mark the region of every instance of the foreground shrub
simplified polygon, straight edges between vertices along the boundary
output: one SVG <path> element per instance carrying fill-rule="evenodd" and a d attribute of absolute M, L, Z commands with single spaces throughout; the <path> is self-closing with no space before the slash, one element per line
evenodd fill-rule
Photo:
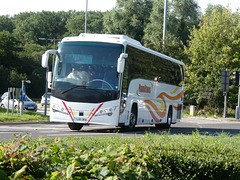
<path fill-rule="evenodd" d="M 129 138 L 119 137 L 81 138 L 76 138 L 68 137 L 63 140 L 56 138 L 54 142 L 52 140 L 40 138 L 36 140 L 28 136 L 20 138 L 15 138 L 12 143 L 6 144 L 0 146 L 0 179 L 144 179 L 238 179 L 240 176 L 240 161 L 239 144 L 234 144 L 230 137 L 226 136 L 219 137 L 211 137 L 203 136 L 195 133 L 190 136 L 155 135 L 147 134 L 142 137 L 133 137 Z M 94 146 L 98 140 L 104 143 Z M 84 139 L 86 145 L 80 143 Z M 71 144 L 67 145 L 70 138 Z M 239 140 L 239 136 L 234 138 Z M 90 143 L 86 143 L 88 138 Z"/>

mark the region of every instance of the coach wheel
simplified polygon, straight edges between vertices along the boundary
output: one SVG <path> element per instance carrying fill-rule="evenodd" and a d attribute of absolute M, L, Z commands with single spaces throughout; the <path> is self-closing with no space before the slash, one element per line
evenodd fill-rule
<path fill-rule="evenodd" d="M 68 127 L 72 130 L 80 130 L 83 126 L 83 124 L 77 123 L 68 123 Z"/>
<path fill-rule="evenodd" d="M 129 125 L 129 130 L 134 130 L 135 129 L 136 121 L 136 115 L 133 111 L 130 115 L 130 117 L 129 122 L 130 120 Z"/>
<path fill-rule="evenodd" d="M 128 129 L 130 130 L 134 130 L 135 128 L 135 126 L 137 122 L 137 105 L 135 102 L 132 106 L 131 112 L 130 116 Z"/>
<path fill-rule="evenodd" d="M 165 125 L 166 128 L 170 128 L 172 123 L 172 109 L 170 106 L 168 113 L 167 119 L 167 123 Z"/>
<path fill-rule="evenodd" d="M 127 126 L 121 126 L 121 129 L 124 131 L 132 131 L 136 128 L 135 127 L 137 120 L 137 104 L 133 104 L 129 120 L 129 125 Z"/>

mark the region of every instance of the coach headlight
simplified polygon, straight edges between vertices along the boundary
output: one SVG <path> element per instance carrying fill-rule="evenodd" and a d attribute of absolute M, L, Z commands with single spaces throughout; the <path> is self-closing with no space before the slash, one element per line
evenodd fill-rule
<path fill-rule="evenodd" d="M 53 104 L 52 106 L 52 110 L 55 112 L 63 112 L 64 111 L 64 107 L 59 105 Z"/>
<path fill-rule="evenodd" d="M 112 115 L 114 112 L 116 108 L 117 107 L 111 107 L 107 108 L 99 110 L 99 112 L 94 116 L 101 116 L 105 115 L 112 116 Z"/>

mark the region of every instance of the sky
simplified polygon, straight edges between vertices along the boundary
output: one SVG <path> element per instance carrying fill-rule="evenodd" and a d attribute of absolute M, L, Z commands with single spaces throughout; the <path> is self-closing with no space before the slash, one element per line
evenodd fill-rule
<path fill-rule="evenodd" d="M 213 4 L 215 5 L 219 4 L 225 6 L 223 7 L 227 7 L 229 4 L 229 8 L 233 10 L 233 12 L 237 10 L 239 8 L 240 10 L 240 1 L 238 0 L 198 0 L 198 2 L 197 0 L 198 4 L 201 8 L 202 12 L 204 12 L 205 8 L 206 10 L 208 4 Z"/>
<path fill-rule="evenodd" d="M 86 9 L 86 0 L 67 0 L 63 1 L 57 0 L 1 0 L 0 7 L 0 15 L 8 15 L 13 16 L 14 14 L 18 14 L 21 12 L 29 12 L 31 11 L 36 12 L 40 12 L 44 10 L 47 11 L 70 11 L 68 10 L 85 11 Z M 88 0 L 88 10 L 96 11 L 100 11 L 104 12 L 105 11 L 110 10 L 115 6 L 116 2 L 116 0 Z M 234 11 L 238 8 L 240 8 L 240 1 L 238 0 L 197 0 L 199 5 L 203 13 L 205 9 L 209 3 L 212 4 L 220 4 L 224 6 L 226 8 L 229 3 L 229 8 L 233 10 Z"/>
<path fill-rule="evenodd" d="M 85 11 L 86 9 L 86 0 L 1 0 L 0 3 L 0 15 L 11 15 L 18 14 L 21 12 L 28 12 L 32 11 L 36 12 L 40 12 L 44 10 L 47 11 L 70 11 L 68 10 Z M 110 10 L 115 6 L 116 0 L 88 0 L 88 10 L 97 11 L 105 11 Z"/>

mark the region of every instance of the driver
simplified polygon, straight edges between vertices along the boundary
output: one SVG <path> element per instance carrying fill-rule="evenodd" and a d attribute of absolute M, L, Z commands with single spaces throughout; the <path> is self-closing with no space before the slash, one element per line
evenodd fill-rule
<path fill-rule="evenodd" d="M 67 76 L 67 78 L 76 79 L 82 79 L 81 74 L 74 68 L 72 68 L 72 72 Z"/>
<path fill-rule="evenodd" d="M 88 73 L 85 71 L 78 71 L 74 68 L 72 68 L 72 72 L 66 77 L 69 78 L 79 80 L 83 83 L 80 84 L 85 85 L 89 82 L 90 78 Z"/>

